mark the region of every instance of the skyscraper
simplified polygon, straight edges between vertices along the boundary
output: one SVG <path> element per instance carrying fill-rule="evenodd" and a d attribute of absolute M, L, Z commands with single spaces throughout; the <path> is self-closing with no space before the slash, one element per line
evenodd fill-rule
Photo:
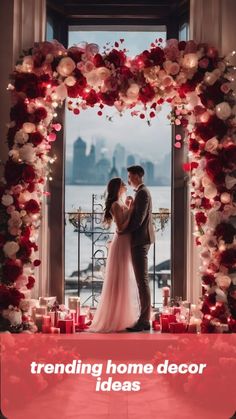
<path fill-rule="evenodd" d="M 83 138 L 79 137 L 75 142 L 73 146 L 73 161 L 72 178 L 72 182 L 75 183 L 86 183 L 87 175 L 87 169 L 86 146 L 86 142 L 81 139 Z"/>
<path fill-rule="evenodd" d="M 115 157 L 116 163 L 116 167 L 119 172 L 121 172 L 122 167 L 124 167 L 125 163 L 125 156 L 126 152 L 125 147 L 124 147 L 120 143 L 116 144 L 113 155 Z"/>
<path fill-rule="evenodd" d="M 128 154 L 127 161 L 127 165 L 128 167 L 134 165 L 135 165 L 135 156 L 130 154 L 129 156 Z"/>

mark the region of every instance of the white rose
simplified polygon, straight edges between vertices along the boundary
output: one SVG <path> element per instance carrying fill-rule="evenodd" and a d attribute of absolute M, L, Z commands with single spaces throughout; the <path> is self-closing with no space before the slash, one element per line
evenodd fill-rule
<path fill-rule="evenodd" d="M 215 211 L 214 209 L 212 210 L 210 210 L 208 214 L 208 224 L 209 228 L 215 228 L 215 226 L 221 222 L 221 213 L 219 211 Z"/>
<path fill-rule="evenodd" d="M 206 151 L 211 153 L 215 153 L 218 147 L 219 143 L 220 142 L 216 139 L 218 138 L 212 138 L 208 140 L 205 145 L 205 149 Z"/>
<path fill-rule="evenodd" d="M 139 91 L 139 87 L 136 83 L 132 83 L 128 89 L 127 90 L 126 94 L 128 98 L 134 100 L 138 97 Z"/>
<path fill-rule="evenodd" d="M 18 244 L 14 241 L 7 241 L 3 247 L 3 250 L 6 256 L 10 258 L 14 257 L 19 250 L 20 248 Z"/>
<path fill-rule="evenodd" d="M 217 275 L 216 273 L 216 282 L 219 288 L 227 288 L 225 289 L 229 288 L 229 287 L 231 283 L 231 278 L 229 276 L 222 273 L 218 273 Z"/>
<path fill-rule="evenodd" d="M 30 133 L 34 132 L 36 127 L 35 128 L 35 124 L 29 122 L 25 122 L 23 125 L 23 131 L 26 133 Z"/>
<path fill-rule="evenodd" d="M 95 70 L 100 81 L 106 80 L 110 75 L 111 74 L 110 70 L 105 67 L 100 67 Z"/>
<path fill-rule="evenodd" d="M 10 150 L 8 154 L 12 159 L 14 161 L 18 161 L 19 157 L 19 150 L 13 149 L 11 150 Z"/>
<path fill-rule="evenodd" d="M 28 312 L 31 306 L 31 299 L 23 299 L 20 301 L 20 305 L 19 306 L 22 311 L 27 312 Z"/>
<path fill-rule="evenodd" d="M 4 318 L 9 320 L 12 326 L 16 326 L 21 324 L 22 322 L 22 314 L 20 310 L 8 309 L 2 311 L 2 315 Z"/>
<path fill-rule="evenodd" d="M 7 207 L 10 205 L 12 205 L 14 201 L 13 197 L 10 195 L 6 195 L 6 194 L 2 196 L 2 200 L 1 200 L 3 205 Z"/>
<path fill-rule="evenodd" d="M 58 66 L 57 67 L 57 71 L 61 76 L 66 77 L 70 75 L 72 73 L 76 66 L 74 61 L 69 57 L 66 57 L 62 58 Z"/>
<path fill-rule="evenodd" d="M 16 143 L 23 144 L 24 144 L 28 141 L 29 137 L 28 133 L 24 132 L 23 128 L 22 130 L 21 128 L 20 130 L 16 132 L 14 139 Z"/>
<path fill-rule="evenodd" d="M 29 163 L 32 163 L 35 159 L 36 158 L 35 149 L 33 145 L 34 144 L 29 143 L 27 144 L 26 144 L 22 147 L 19 150 L 19 155 L 22 161 Z"/>

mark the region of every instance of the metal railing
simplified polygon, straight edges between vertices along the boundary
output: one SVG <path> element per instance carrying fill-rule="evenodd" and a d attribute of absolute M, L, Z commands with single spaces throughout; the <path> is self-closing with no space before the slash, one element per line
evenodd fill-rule
<path fill-rule="evenodd" d="M 92 303 L 91 305 L 93 308 L 100 293 L 96 293 L 97 289 L 102 288 L 103 276 L 104 270 L 106 263 L 108 249 L 107 242 L 112 239 L 114 232 L 111 228 L 105 227 L 103 223 L 103 218 L 104 214 L 102 205 L 95 202 L 96 195 L 93 195 L 92 200 L 92 212 L 83 211 L 80 209 L 77 211 L 65 213 L 65 222 L 73 225 L 74 231 L 77 235 L 77 250 L 78 264 L 77 275 L 73 278 L 66 278 L 66 289 L 73 284 L 74 288 L 76 278 L 77 276 L 77 295 L 80 296 L 81 292 L 81 287 L 86 284 L 91 290 L 91 295 L 82 303 L 85 304 L 90 298 Z M 156 286 L 160 287 L 167 284 L 170 279 L 170 267 L 160 272 L 156 268 L 156 243 L 153 244 L 153 270 L 149 272 L 149 278 L 153 281 L 152 294 L 152 302 L 153 306 L 159 305 L 156 301 Z M 156 232 L 164 230 L 170 219 L 171 215 L 168 209 L 160 208 L 158 212 L 152 212 L 154 228 Z M 81 271 L 81 239 L 83 235 L 87 237 L 91 240 L 91 245 L 90 262 L 88 268 L 89 269 Z M 98 278 L 98 273 L 100 273 L 101 278 Z M 86 277 L 84 278 L 86 272 Z"/>

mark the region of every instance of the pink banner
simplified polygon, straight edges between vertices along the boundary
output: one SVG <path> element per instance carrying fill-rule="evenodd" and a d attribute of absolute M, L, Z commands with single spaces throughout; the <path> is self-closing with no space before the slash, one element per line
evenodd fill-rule
<path fill-rule="evenodd" d="M 235 386 L 236 378 L 236 335 L 225 334 L 221 335 L 135 334 L 90 334 L 85 333 L 78 335 L 31 335 L 23 334 L 17 335 L 1 334 L 1 401 L 2 413 L 9 419 L 50 419 L 83 417 L 87 419 L 94 418 L 149 418 L 172 419 L 176 417 L 210 419 L 229 419 L 234 416 L 236 409 Z"/>

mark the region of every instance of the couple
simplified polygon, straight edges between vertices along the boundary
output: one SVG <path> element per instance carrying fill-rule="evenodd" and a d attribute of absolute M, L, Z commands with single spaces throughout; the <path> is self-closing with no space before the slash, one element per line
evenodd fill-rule
<path fill-rule="evenodd" d="M 132 166 L 128 168 L 128 183 L 135 188 L 136 195 L 134 199 L 126 196 L 127 187 L 121 178 L 115 178 L 110 181 L 107 188 L 107 197 L 104 217 L 104 221 L 110 225 L 113 221 L 116 226 L 116 231 L 110 244 L 109 248 L 103 287 L 100 300 L 91 326 L 89 330 L 93 332 L 114 332 L 123 331 L 136 332 L 150 329 L 150 322 L 149 324 L 151 302 L 150 301 L 150 292 L 148 276 L 148 253 L 150 246 L 154 241 L 155 237 L 152 219 L 152 199 L 149 191 L 143 182 L 144 170 L 141 166 Z"/>

